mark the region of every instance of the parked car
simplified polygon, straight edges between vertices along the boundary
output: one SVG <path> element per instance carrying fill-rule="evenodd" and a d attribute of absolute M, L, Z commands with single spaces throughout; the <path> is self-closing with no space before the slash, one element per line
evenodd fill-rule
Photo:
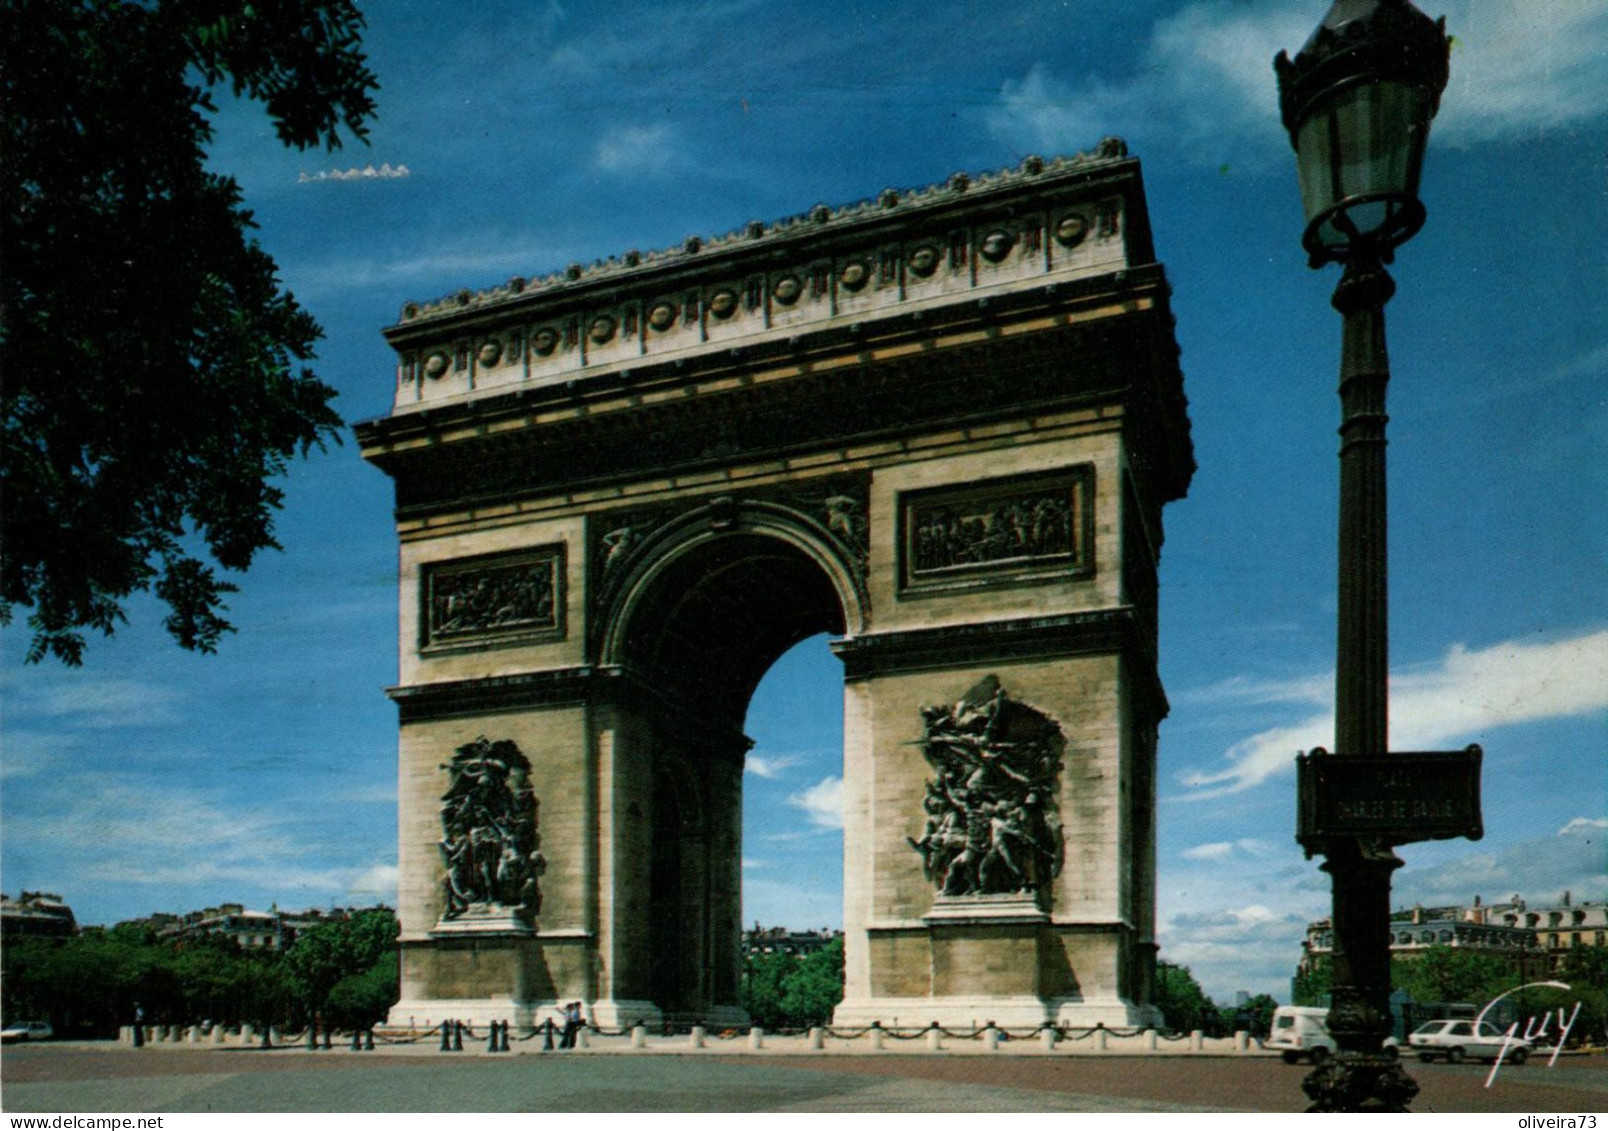
<path fill-rule="evenodd" d="M 1264 1047 L 1278 1050 L 1286 1064 L 1295 1064 L 1304 1058 L 1316 1066 L 1334 1054 L 1338 1046 L 1327 1027 L 1329 1009 L 1321 1007 L 1281 1006 L 1275 1010 L 1268 1040 Z M 1383 1051 L 1390 1056 L 1396 1056 L 1399 1043 L 1394 1036 L 1383 1041 Z"/>
<path fill-rule="evenodd" d="M 1488 1023 L 1454 1019 L 1427 1022 L 1409 1035 L 1409 1045 L 1423 1062 L 1443 1057 L 1448 1063 L 1458 1063 L 1467 1058 L 1495 1060 L 1500 1056 L 1505 1063 L 1517 1065 L 1525 1062 L 1534 1042 L 1516 1035 L 1511 1037 Z"/>
<path fill-rule="evenodd" d="M 5 1026 L 0 1032 L 0 1043 L 16 1043 L 51 1039 L 54 1034 L 50 1023 L 43 1021 L 19 1021 Z"/>

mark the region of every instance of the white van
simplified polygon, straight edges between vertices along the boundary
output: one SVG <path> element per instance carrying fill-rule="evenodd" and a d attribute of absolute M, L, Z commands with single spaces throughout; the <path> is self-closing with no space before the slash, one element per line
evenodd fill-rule
<path fill-rule="evenodd" d="M 1279 1006 L 1274 1013 L 1266 1048 L 1279 1050 L 1285 1063 L 1294 1065 L 1304 1058 L 1316 1067 L 1336 1052 L 1337 1045 L 1327 1028 L 1329 1009 L 1325 1007 Z M 1399 1055 L 1399 1041 L 1392 1035 L 1384 1040 L 1382 1051 L 1389 1056 Z"/>
<path fill-rule="evenodd" d="M 1333 1054 L 1337 1046 L 1327 1028 L 1328 1008 L 1293 1006 L 1278 1006 L 1273 1016 L 1270 1034 L 1265 1047 L 1278 1050 L 1286 1064 L 1295 1064 L 1304 1058 L 1317 1066 Z"/>

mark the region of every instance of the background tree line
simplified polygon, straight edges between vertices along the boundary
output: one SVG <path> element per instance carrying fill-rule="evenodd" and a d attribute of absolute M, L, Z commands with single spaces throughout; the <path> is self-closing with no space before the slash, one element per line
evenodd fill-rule
<path fill-rule="evenodd" d="M 1181 1033 L 1200 1030 L 1208 1036 L 1225 1036 L 1237 1031 L 1245 1031 L 1257 1036 L 1265 1036 L 1270 1029 L 1272 1016 L 1279 1003 L 1268 994 L 1257 994 L 1242 1005 L 1231 1005 L 1213 1002 L 1204 992 L 1187 967 L 1158 962 L 1153 988 L 1153 1003 L 1162 1012 L 1164 1028 Z"/>
<path fill-rule="evenodd" d="M 349 919 L 324 921 L 306 930 L 285 950 L 243 949 L 222 934 L 163 939 L 144 924 L 128 923 L 109 928 L 91 927 L 67 939 L 20 939 L 7 943 L 0 958 L 8 1019 L 48 1019 L 62 1036 L 111 1037 L 142 1008 L 146 1024 L 196 1024 L 204 1020 L 234 1028 L 245 1024 L 299 1029 L 315 1014 L 337 1028 L 365 1027 L 380 1022 L 398 997 L 397 922 L 389 908 L 356 912 Z"/>
<path fill-rule="evenodd" d="M 1522 972 L 1512 958 L 1435 944 L 1414 957 L 1392 956 L 1392 986 L 1418 1003 L 1459 1003 L 1480 1006 L 1523 983 L 1543 980 L 1560 981 L 1570 985 L 1569 991 L 1538 987 L 1510 997 L 1521 1016 L 1536 1016 L 1562 1008 L 1567 1015 L 1579 1000 L 1580 1010 L 1573 1035 L 1600 1035 L 1608 1031 L 1608 948 L 1580 946 L 1565 951 L 1558 970 L 1546 976 Z M 1293 983 L 1294 1005 L 1324 1005 L 1330 982 L 1329 961 L 1321 958 L 1306 969 L 1298 971 Z"/>
<path fill-rule="evenodd" d="M 747 954 L 744 961 L 743 1004 L 755 1024 L 772 1031 L 829 1025 L 833 1009 L 843 997 L 843 941 L 840 937 L 819 950 L 801 956 L 780 952 Z M 1181 1033 L 1201 1029 L 1213 1037 L 1243 1030 L 1262 1035 L 1268 1031 L 1277 1002 L 1270 995 L 1258 994 L 1242 1006 L 1213 1003 L 1186 968 L 1160 962 L 1155 983 L 1155 1003 L 1162 1012 L 1165 1027 Z"/>

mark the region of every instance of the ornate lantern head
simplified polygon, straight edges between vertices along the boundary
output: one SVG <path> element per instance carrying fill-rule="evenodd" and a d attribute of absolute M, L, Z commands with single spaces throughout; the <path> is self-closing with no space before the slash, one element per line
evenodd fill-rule
<path fill-rule="evenodd" d="M 1296 152 L 1298 174 L 1307 221 L 1303 242 L 1314 268 L 1328 261 L 1345 261 L 1359 251 L 1389 262 L 1394 248 L 1414 235 L 1424 222 L 1425 211 L 1417 192 L 1428 132 L 1448 78 L 1449 43 L 1443 19 L 1432 21 L 1407 0 L 1335 0 L 1324 20 L 1293 60 L 1282 51 L 1275 60 L 1283 121 Z"/>

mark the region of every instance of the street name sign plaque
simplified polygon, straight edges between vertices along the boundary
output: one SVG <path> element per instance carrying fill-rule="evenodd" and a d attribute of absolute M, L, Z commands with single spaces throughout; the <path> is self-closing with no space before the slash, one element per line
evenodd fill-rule
<path fill-rule="evenodd" d="M 1390 753 L 1378 755 L 1336 755 L 1319 748 L 1298 756 L 1298 822 L 1296 838 L 1309 857 L 1324 850 L 1325 843 L 1340 838 L 1371 838 L 1398 845 L 1429 840 L 1465 838 L 1478 841 L 1483 835 L 1480 789 L 1481 747 L 1472 744 L 1464 750 Z"/>

